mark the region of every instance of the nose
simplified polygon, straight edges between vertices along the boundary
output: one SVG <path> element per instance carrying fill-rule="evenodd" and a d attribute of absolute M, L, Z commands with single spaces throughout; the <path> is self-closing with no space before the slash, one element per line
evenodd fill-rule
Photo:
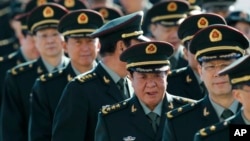
<path fill-rule="evenodd" d="M 152 79 L 150 79 L 147 81 L 147 85 L 145 86 L 150 87 L 155 87 L 156 86 L 156 82 Z"/>

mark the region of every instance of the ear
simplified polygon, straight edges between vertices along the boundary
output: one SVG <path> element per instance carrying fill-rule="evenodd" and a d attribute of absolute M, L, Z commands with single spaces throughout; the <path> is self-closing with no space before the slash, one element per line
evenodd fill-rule
<path fill-rule="evenodd" d="M 154 32 L 156 32 L 155 28 L 156 30 L 156 24 L 150 24 L 150 31 L 153 36 L 154 37 L 156 33 Z"/>
<path fill-rule="evenodd" d="M 197 67 L 199 75 L 200 75 L 200 79 L 203 81 L 202 73 L 202 69 L 201 64 L 198 63 L 197 65 L 199 65 Z"/>
<path fill-rule="evenodd" d="M 188 60 L 188 51 L 186 47 L 183 47 L 183 51 L 184 59 L 187 60 Z"/>
<path fill-rule="evenodd" d="M 116 50 L 121 52 L 122 53 L 125 49 L 126 47 L 123 41 L 122 40 L 118 40 L 120 41 L 117 41 L 116 46 Z"/>
<path fill-rule="evenodd" d="M 234 89 L 233 88 L 232 93 L 235 99 L 239 101 L 240 102 L 242 102 L 242 98 L 241 95 L 240 90 Z"/>
<path fill-rule="evenodd" d="M 67 47 L 68 43 L 67 42 L 63 42 L 63 48 L 65 53 L 68 53 L 68 48 Z"/>

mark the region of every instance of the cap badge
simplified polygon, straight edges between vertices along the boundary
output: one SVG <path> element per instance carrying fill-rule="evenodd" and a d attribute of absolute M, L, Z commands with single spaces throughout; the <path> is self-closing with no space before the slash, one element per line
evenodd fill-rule
<path fill-rule="evenodd" d="M 47 0 L 37 0 L 37 6 L 39 6 L 43 4 L 47 3 Z"/>
<path fill-rule="evenodd" d="M 187 1 L 191 4 L 195 4 L 196 0 L 189 0 Z"/>
<path fill-rule="evenodd" d="M 75 4 L 75 0 L 65 0 L 64 3 L 65 6 L 68 7 L 73 7 Z"/>
<path fill-rule="evenodd" d="M 102 18 L 107 18 L 109 16 L 109 12 L 107 11 L 108 10 L 103 8 L 99 10 L 99 13 L 104 17 Z"/>
<path fill-rule="evenodd" d="M 215 29 L 214 29 L 210 32 L 209 37 L 211 42 L 215 42 L 223 40 L 222 39 L 222 34 L 219 30 Z"/>
<path fill-rule="evenodd" d="M 154 44 L 150 44 L 146 47 L 145 52 L 146 50 L 146 54 L 153 54 L 157 52 L 157 48 Z"/>
<path fill-rule="evenodd" d="M 202 17 L 198 20 L 198 21 L 197 25 L 198 23 L 198 28 L 204 28 L 208 26 L 208 20 L 206 18 Z"/>
<path fill-rule="evenodd" d="M 171 12 L 178 10 L 177 9 L 177 4 L 174 2 L 170 2 L 167 6 L 167 10 Z"/>
<path fill-rule="evenodd" d="M 124 137 L 123 140 L 126 141 L 133 141 L 137 138 L 136 137 L 128 136 L 129 137 Z"/>
<path fill-rule="evenodd" d="M 77 20 L 79 24 L 83 24 L 88 23 L 88 17 L 85 13 L 81 13 L 78 17 L 78 18 Z"/>
<path fill-rule="evenodd" d="M 54 12 L 52 8 L 48 6 L 43 10 L 43 16 L 46 18 L 53 17 L 54 16 Z"/>

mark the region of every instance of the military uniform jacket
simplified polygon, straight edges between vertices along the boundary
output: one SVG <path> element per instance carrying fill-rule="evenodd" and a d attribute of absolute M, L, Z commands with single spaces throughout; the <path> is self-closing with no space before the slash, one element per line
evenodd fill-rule
<path fill-rule="evenodd" d="M 72 80 L 76 75 L 70 63 L 64 69 L 51 73 L 41 75 L 36 81 L 33 87 L 32 92 L 31 113 L 30 125 L 29 130 L 29 136 L 32 141 L 49 141 L 51 140 L 52 132 L 52 126 L 53 118 L 55 111 L 57 105 L 63 91 L 63 90 L 68 82 Z"/>
<path fill-rule="evenodd" d="M 42 74 L 44 73 L 48 73 L 40 57 L 39 59 L 31 62 L 24 63 L 13 68 L 9 70 L 8 70 L 5 82 L 3 102 L 2 108 L 2 112 L 3 136 L 3 140 L 6 141 L 27 141 L 28 139 L 28 123 L 30 107 L 30 97 L 31 91 L 33 84 L 38 77 Z M 65 62 L 66 64 L 66 59 Z"/>
<path fill-rule="evenodd" d="M 192 102 L 196 101 L 183 98 L 179 97 L 168 94 L 167 93 L 163 101 L 162 112 L 159 127 L 156 133 L 154 132 L 150 122 L 148 118 L 140 104 L 138 98 L 135 96 L 128 100 L 102 109 L 102 110 L 99 114 L 98 121 L 95 134 L 95 141 L 121 141 L 125 140 L 130 141 L 129 138 L 132 141 L 161 141 L 164 124 L 166 117 L 165 115 L 167 111 L 171 110 L 180 106 Z"/>
<path fill-rule="evenodd" d="M 230 134 L 229 125 L 232 124 L 237 124 L 244 125 L 245 123 L 242 117 L 242 110 L 235 115 L 236 116 L 231 117 L 225 121 L 223 122 L 217 123 L 213 125 L 211 125 L 205 128 L 198 130 L 200 131 L 196 133 L 194 141 L 230 141 Z"/>
<path fill-rule="evenodd" d="M 109 105 L 125 100 L 124 99 L 120 91 L 115 83 L 109 75 L 99 63 L 96 68 L 92 71 L 88 73 L 78 76 L 70 82 L 67 85 L 64 91 L 56 109 L 53 123 L 52 132 L 52 141 L 68 141 L 73 139 L 75 141 L 94 141 L 94 135 L 97 119 L 98 113 L 102 107 L 102 106 Z"/>
<path fill-rule="evenodd" d="M 2 57 L 0 57 L 0 92 L 1 96 L 0 97 L 0 101 L 1 103 L 2 93 L 2 92 L 4 84 L 4 79 L 6 75 L 7 70 L 11 68 L 24 62 L 25 62 L 25 60 L 22 54 L 21 55 L 21 50 L 19 49 L 18 51 L 14 52 Z"/>
<path fill-rule="evenodd" d="M 175 70 L 168 76 L 168 83 L 167 90 L 168 92 L 178 96 L 180 96 L 192 99 L 198 100 L 204 97 L 205 93 L 201 91 L 199 82 L 198 81 L 193 71 L 190 66 Z"/>
<path fill-rule="evenodd" d="M 219 118 L 216 113 L 207 95 L 205 97 L 195 104 L 189 104 L 171 111 L 167 113 L 167 119 L 165 123 L 165 128 L 163 132 L 163 141 L 193 141 L 195 133 L 200 129 L 208 126 L 215 123 L 219 122 Z M 241 105 L 242 104 L 239 104 L 238 109 L 240 109 Z"/>

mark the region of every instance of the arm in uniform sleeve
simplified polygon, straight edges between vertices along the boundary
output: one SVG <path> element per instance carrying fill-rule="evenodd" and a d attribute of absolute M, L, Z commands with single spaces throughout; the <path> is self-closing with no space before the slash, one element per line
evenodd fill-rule
<path fill-rule="evenodd" d="M 98 120 L 95 132 L 95 141 L 108 141 L 110 140 L 108 136 L 108 130 L 105 125 L 105 123 L 103 119 L 103 117 L 100 112 L 98 115 Z"/>
<path fill-rule="evenodd" d="M 86 136 L 86 134 L 89 129 L 86 129 L 87 127 L 88 109 L 88 101 L 84 94 L 83 95 L 84 91 L 81 91 L 80 87 L 83 87 L 74 81 L 72 81 L 68 83 L 63 92 L 56 109 L 53 121 L 52 130 L 52 141 L 68 141 L 73 139 L 75 141 L 81 141 L 85 140 Z"/>
<path fill-rule="evenodd" d="M 48 101 L 47 96 L 45 91 L 46 91 L 42 86 L 40 81 L 38 80 L 36 80 L 32 89 L 31 106 L 31 110 L 29 122 L 29 140 L 34 141 L 32 140 L 39 141 L 47 141 L 51 139 L 52 121 L 53 115 L 51 115 L 52 112 L 51 109 L 50 110 Z"/>
<path fill-rule="evenodd" d="M 2 108 L 1 112 L 2 132 L 2 139 L 5 141 L 22 141 L 27 139 L 27 130 L 23 130 L 27 128 L 26 123 L 22 122 L 25 121 L 23 115 L 25 115 L 21 112 L 26 112 L 22 110 L 22 109 L 24 105 L 21 102 L 22 97 L 20 96 L 18 87 L 14 80 L 15 78 L 8 72 L 6 77 L 5 80 L 5 84 L 3 90 Z"/>

